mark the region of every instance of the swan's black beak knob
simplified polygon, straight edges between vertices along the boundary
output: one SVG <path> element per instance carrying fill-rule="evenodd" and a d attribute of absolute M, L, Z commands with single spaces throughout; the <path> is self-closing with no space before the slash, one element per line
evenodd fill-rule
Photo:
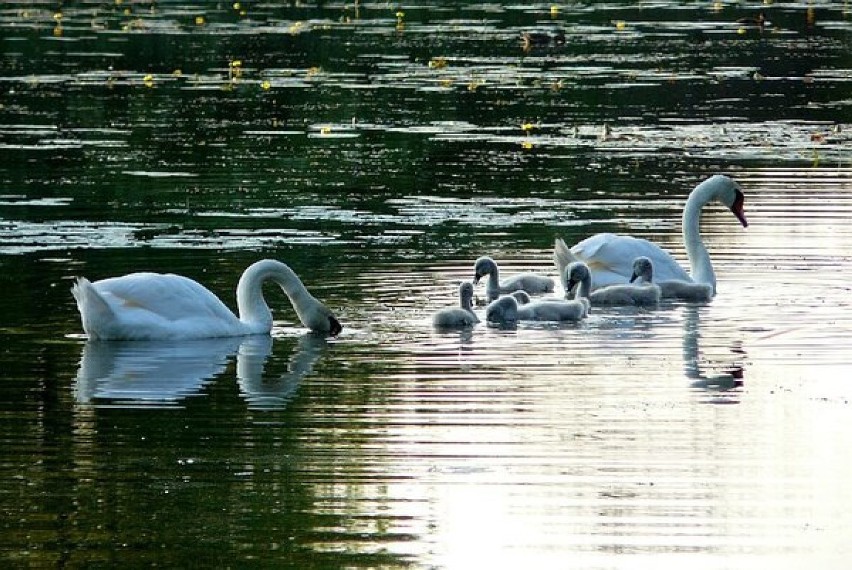
<path fill-rule="evenodd" d="M 730 209 L 740 222 L 743 227 L 748 227 L 748 223 L 744 211 L 744 195 L 741 191 L 737 190 L 735 199 L 733 204 Z"/>
<path fill-rule="evenodd" d="M 329 316 L 329 332 L 331 336 L 336 336 L 340 334 L 343 328 L 339 321 L 333 316 Z"/>

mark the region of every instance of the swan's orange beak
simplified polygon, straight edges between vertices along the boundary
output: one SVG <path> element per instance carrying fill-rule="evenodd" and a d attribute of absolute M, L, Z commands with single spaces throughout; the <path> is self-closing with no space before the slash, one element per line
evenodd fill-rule
<path fill-rule="evenodd" d="M 739 220 L 743 227 L 748 227 L 748 223 L 746 217 L 744 213 L 744 195 L 741 191 L 737 190 L 736 195 L 734 202 L 730 208 L 732 212 L 737 218 Z"/>
<path fill-rule="evenodd" d="M 339 335 L 343 328 L 339 321 L 333 316 L 329 316 L 329 331 L 330 335 L 335 336 Z"/>
<path fill-rule="evenodd" d="M 639 274 L 638 276 L 637 273 L 634 272 L 630 278 L 629 283 L 634 283 L 635 280 L 639 278 Z"/>

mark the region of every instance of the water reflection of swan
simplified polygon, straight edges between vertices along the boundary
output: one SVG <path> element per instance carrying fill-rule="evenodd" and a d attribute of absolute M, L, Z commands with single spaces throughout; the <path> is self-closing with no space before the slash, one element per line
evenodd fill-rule
<path fill-rule="evenodd" d="M 327 347 L 327 341 L 323 335 L 315 333 L 306 333 L 299 337 L 287 366 L 287 372 L 280 374 L 270 372 L 263 374 L 272 345 L 272 338 L 263 336 L 251 338 L 251 342 L 245 342 L 240 345 L 237 356 L 237 378 L 242 393 L 251 408 L 261 409 L 284 408 L 295 394 L 303 378 L 310 373 L 319 358 Z"/>
<path fill-rule="evenodd" d="M 682 224 L 682 234 L 690 265 L 690 274 L 666 251 L 647 240 L 607 233 L 597 234 L 582 241 L 569 249 L 563 240 L 556 238 L 554 258 L 561 273 L 571 261 L 585 261 L 593 272 L 593 288 L 625 282 L 631 277 L 633 260 L 644 255 L 652 260 L 657 280 L 662 281 L 677 280 L 709 284 L 716 291 L 716 278 L 710 258 L 701 237 L 699 225 L 702 208 L 711 201 L 718 200 L 728 207 L 745 228 L 747 223 L 743 210 L 744 196 L 738 184 L 727 176 L 715 175 L 702 182 L 690 193 L 683 211 Z"/>
<path fill-rule="evenodd" d="M 177 405 L 185 398 L 201 394 L 204 387 L 224 371 L 232 357 L 236 355 L 237 379 L 243 395 L 250 407 L 271 408 L 285 406 L 295 393 L 302 378 L 310 372 L 326 345 L 326 341 L 320 334 L 308 333 L 299 337 L 286 372 L 277 377 L 273 374 L 263 375 L 273 347 L 273 337 L 263 335 L 180 341 L 115 341 L 109 342 L 89 341 L 84 345 L 75 386 L 75 397 L 79 403 L 107 402 L 111 405 L 137 406 L 142 405 L 168 406 Z"/>
<path fill-rule="evenodd" d="M 684 306 L 683 357 L 685 374 L 691 381 L 691 387 L 709 390 L 724 391 L 743 386 L 743 369 L 742 360 L 745 354 L 740 343 L 734 343 L 731 348 L 731 352 L 737 355 L 735 361 L 726 366 L 723 371 L 709 374 L 702 370 L 699 342 L 700 337 L 699 316 L 699 306 Z"/>
<path fill-rule="evenodd" d="M 117 341 L 109 342 L 89 341 L 84 345 L 76 381 L 75 395 L 78 402 L 87 403 L 96 400 L 107 400 L 118 403 L 139 404 L 175 404 L 184 398 L 199 394 L 204 386 L 224 370 L 230 356 L 236 352 L 243 338 L 221 338 L 189 341 Z"/>
<path fill-rule="evenodd" d="M 262 286 L 265 281 L 273 281 L 282 288 L 290 300 L 302 324 L 312 330 L 337 335 L 342 327 L 331 311 L 309 293 L 296 274 L 286 265 L 275 260 L 261 260 L 248 267 L 241 276 L 237 288 L 238 317 L 215 295 L 196 281 L 179 275 L 143 272 L 92 282 L 80 277 L 72 288 L 81 317 L 83 327 L 90 339 L 138 340 L 187 339 L 238 336 L 253 334 L 269 334 L 273 322 L 272 315 L 263 295 Z"/>

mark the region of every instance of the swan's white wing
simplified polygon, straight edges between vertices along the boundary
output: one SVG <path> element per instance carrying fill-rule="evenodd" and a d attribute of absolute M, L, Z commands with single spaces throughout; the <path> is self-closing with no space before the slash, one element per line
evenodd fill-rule
<path fill-rule="evenodd" d="M 570 249 L 573 256 L 587 264 L 592 272 L 593 288 L 628 282 L 633 272 L 633 261 L 640 256 L 648 257 L 652 261 L 654 269 L 653 280 L 678 280 L 692 282 L 691 277 L 669 253 L 658 246 L 644 239 L 607 233 L 600 233 L 583 240 Z"/>
<path fill-rule="evenodd" d="M 230 323 L 236 320 L 235 315 L 211 292 L 195 281 L 185 277 L 171 274 L 134 273 L 125 276 L 98 281 L 93 284 L 94 288 L 110 306 L 117 317 L 123 313 L 144 311 L 171 321 L 176 321 L 184 319 L 218 320 Z"/>

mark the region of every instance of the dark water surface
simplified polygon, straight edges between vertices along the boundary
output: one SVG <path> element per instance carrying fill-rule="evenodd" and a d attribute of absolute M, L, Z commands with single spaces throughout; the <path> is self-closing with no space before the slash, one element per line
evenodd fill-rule
<path fill-rule="evenodd" d="M 851 362 L 852 188 L 852 13 L 847 2 L 480 4 L 116 2 L 8 2 L 0 4 L 0 470 L 0 559 L 8 567 L 432 567 L 436 568 L 537 567 L 843 568 L 852 554 Z M 599 309 L 582 324 L 434 332 L 431 313 L 451 303 L 478 255 L 494 255 L 505 274 L 527 269 L 556 274 L 550 257 L 555 236 L 572 243 L 600 230 L 629 233 L 659 242 L 684 260 L 679 217 L 688 190 L 717 171 L 734 175 L 746 192 L 747 231 L 719 205 L 706 208 L 702 228 L 719 280 L 719 295 L 708 305 L 666 302 L 657 310 Z M 286 261 L 345 324 L 339 339 L 305 334 L 284 298 L 270 290 L 276 321 L 273 337 L 169 343 L 86 343 L 69 289 L 75 275 L 98 279 L 138 270 L 175 272 L 200 280 L 230 305 L 242 269 L 264 256 Z"/>

